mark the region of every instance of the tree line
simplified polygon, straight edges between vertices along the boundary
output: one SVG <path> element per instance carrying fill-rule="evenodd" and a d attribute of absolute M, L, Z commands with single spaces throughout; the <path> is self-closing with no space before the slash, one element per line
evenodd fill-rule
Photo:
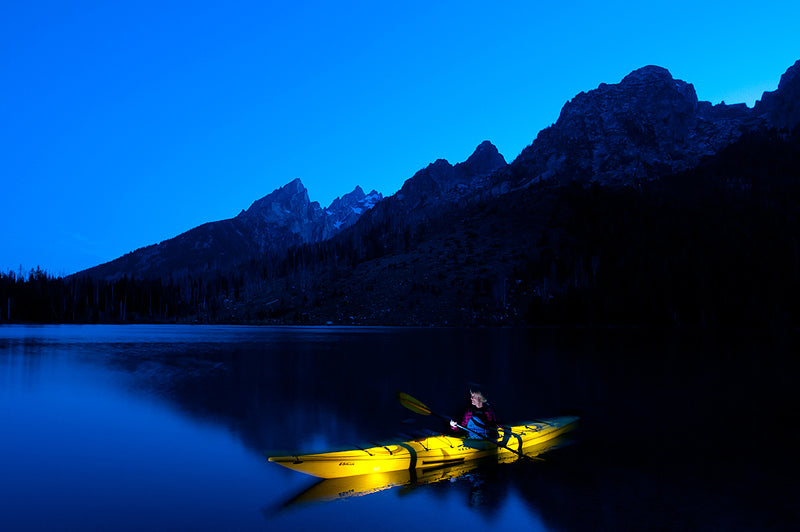
<path fill-rule="evenodd" d="M 37 267 L 24 276 L 12 272 L 0 273 L 0 300 L 3 304 L 0 314 L 0 322 L 69 323 L 100 323 L 145 321 L 152 322 L 170 322 L 185 318 L 190 308 L 189 300 L 184 297 L 187 287 L 155 280 L 132 280 L 125 277 L 114 282 L 86 277 L 54 277 Z"/>

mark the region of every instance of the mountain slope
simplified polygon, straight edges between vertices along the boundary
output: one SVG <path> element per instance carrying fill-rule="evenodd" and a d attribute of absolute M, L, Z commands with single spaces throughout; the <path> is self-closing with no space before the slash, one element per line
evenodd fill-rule
<path fill-rule="evenodd" d="M 800 60 L 783 75 L 778 90 L 766 94 L 753 110 L 741 105 L 715 105 L 698 100 L 693 85 L 674 79 L 667 69 L 650 65 L 628 74 L 617 84 L 603 84 L 591 91 L 578 94 L 564 106 L 556 123 L 540 132 L 536 139 L 509 165 L 489 141 L 482 142 L 466 161 L 454 165 L 439 159 L 409 178 L 395 195 L 384 199 L 375 191 L 366 196 L 360 188 L 334 201 L 326 210 L 312 202 L 299 179 L 261 199 L 233 219 L 205 224 L 156 246 L 151 246 L 81 273 L 113 280 L 124 275 L 148 278 L 168 278 L 193 272 L 214 271 L 266 255 L 279 256 L 293 246 L 325 241 L 361 219 L 361 231 L 394 231 L 401 227 L 411 227 L 435 216 L 443 209 L 461 208 L 490 192 L 495 195 L 539 182 L 570 183 L 632 184 L 692 168 L 748 132 L 771 127 L 790 129 L 800 120 Z"/>
<path fill-rule="evenodd" d="M 675 80 L 665 68 L 647 65 L 629 74 L 618 84 L 602 84 L 596 89 L 578 94 L 564 106 L 556 123 L 540 132 L 536 139 L 509 167 L 508 171 L 497 176 L 497 182 L 506 184 L 506 189 L 540 181 L 571 182 L 598 182 L 604 184 L 630 184 L 637 180 L 650 179 L 693 167 L 705 156 L 711 155 L 738 138 L 744 131 L 763 125 L 763 121 L 744 105 L 715 105 L 698 100 L 693 86 L 681 80 Z"/>
<path fill-rule="evenodd" d="M 762 98 L 755 104 L 754 113 L 761 116 L 776 128 L 783 130 L 791 130 L 800 123 L 800 60 L 799 60 L 782 75 L 777 90 L 770 92 L 764 92 Z"/>
<path fill-rule="evenodd" d="M 772 111 L 698 102 L 692 86 L 673 79 L 664 68 L 646 67 L 630 74 L 618 86 L 603 86 L 568 103 L 559 120 L 510 165 L 498 165 L 483 179 L 453 180 L 454 167 L 440 160 L 419 172 L 396 194 L 332 241 L 336 253 L 299 250 L 303 267 L 289 266 L 287 276 L 274 281 L 267 300 L 281 302 L 261 316 L 293 322 L 391 324 L 576 323 L 740 324 L 779 320 L 799 314 L 777 300 L 764 301 L 761 293 L 797 292 L 797 242 L 800 238 L 797 185 L 800 180 L 800 148 L 796 137 L 772 133 L 777 116 L 796 127 L 787 112 L 799 99 L 791 92 L 792 67 L 782 79 Z M 258 305 L 244 304 L 237 312 L 258 313 Z M 298 275 L 305 280 L 299 293 L 292 289 Z M 548 168 L 557 170 L 544 179 Z M 334 265 L 325 256 L 336 256 Z"/>
<path fill-rule="evenodd" d="M 235 218 L 204 224 L 166 241 L 137 250 L 115 260 L 75 274 L 111 280 L 125 276 L 146 279 L 167 279 L 206 272 L 214 272 L 233 267 L 238 263 L 271 255 L 279 255 L 292 246 L 324 240 L 353 224 L 361 214 L 371 208 L 382 196 L 374 190 L 366 196 L 359 186 L 352 192 L 334 201 L 328 209 L 322 209 L 317 202 L 310 202 L 307 190 L 298 178 L 257 201 Z"/>
<path fill-rule="evenodd" d="M 800 152 L 798 134 L 796 64 L 783 76 L 777 92 L 766 94 L 754 109 L 698 101 L 692 86 L 653 66 L 637 70 L 615 85 L 602 85 L 567 102 L 557 122 L 543 132 L 509 165 L 490 142 L 483 142 L 467 161 L 454 165 L 441 159 L 414 174 L 395 195 L 378 202 L 347 228 L 327 234 L 324 226 L 310 222 L 323 211 L 309 201 L 301 184 L 293 181 L 268 201 L 261 201 L 226 224 L 212 225 L 213 237 L 221 239 L 240 260 L 214 271 L 223 282 L 205 285 L 203 301 L 180 301 L 194 309 L 195 320 L 255 323 L 328 323 L 431 325 L 579 323 L 697 324 L 798 323 L 798 271 Z M 260 246 L 254 262 L 234 247 L 238 234 L 253 231 Z M 203 249 L 211 230 L 204 225 L 176 249 Z M 186 260 L 165 252 L 164 271 L 176 271 Z M 324 212 L 347 212 L 344 199 Z M 353 197 L 370 203 L 358 188 Z"/>
<path fill-rule="evenodd" d="M 305 247 L 296 251 L 297 260 L 283 274 L 263 279 L 264 287 L 226 309 L 221 315 L 234 322 L 431 326 L 571 324 L 575 325 L 740 326 L 782 326 L 800 322 L 800 269 L 798 245 L 800 238 L 800 138 L 785 139 L 771 133 L 748 133 L 694 168 L 631 188 L 598 184 L 534 185 L 432 215 L 411 234 L 401 238 L 395 232 L 368 234 L 354 227 L 317 248 Z"/>
<path fill-rule="evenodd" d="M 406 181 L 398 192 L 379 203 L 359 221 L 359 226 L 383 227 L 383 230 L 416 224 L 437 214 L 444 209 L 452 208 L 458 200 L 474 195 L 483 189 L 489 176 L 507 166 L 505 159 L 491 142 L 483 141 L 466 161 L 452 165 L 444 159 L 439 159 L 418 172 Z"/>

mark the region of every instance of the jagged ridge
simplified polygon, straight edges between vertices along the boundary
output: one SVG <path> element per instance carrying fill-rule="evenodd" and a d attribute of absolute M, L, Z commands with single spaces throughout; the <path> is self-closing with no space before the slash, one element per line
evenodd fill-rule
<path fill-rule="evenodd" d="M 674 79 L 667 69 L 651 65 L 639 69 L 626 76 L 617 84 L 601 84 L 597 89 L 579 94 L 565 104 L 556 123 L 541 131 L 533 143 L 525 149 L 506 171 L 496 176 L 494 185 L 502 190 L 544 181 L 563 183 L 572 181 L 608 184 L 629 184 L 642 179 L 652 179 L 694 167 L 704 157 L 712 155 L 738 138 L 745 132 L 769 126 L 780 127 L 797 124 L 797 117 L 787 121 L 775 120 L 776 115 L 786 116 L 770 110 L 785 107 L 780 96 L 766 97 L 771 103 L 755 111 L 744 104 L 712 106 L 709 102 L 698 101 L 693 85 Z M 778 94 L 783 95 L 787 91 L 779 89 Z"/>
<path fill-rule="evenodd" d="M 258 200 L 234 218 L 205 224 L 159 244 L 142 248 L 110 262 L 76 274 L 113 280 L 126 276 L 147 279 L 167 279 L 194 273 L 213 271 L 231 267 L 237 263 L 271 254 L 279 254 L 292 246 L 325 240 L 356 222 L 359 216 L 382 198 L 381 194 L 373 190 L 369 195 L 365 195 L 360 187 L 356 187 L 352 192 L 334 200 L 327 209 L 322 209 L 318 202 L 311 202 L 306 189 L 300 179 L 296 179 Z"/>
<path fill-rule="evenodd" d="M 735 141 L 745 132 L 772 127 L 791 130 L 800 120 L 800 60 L 783 75 L 778 90 L 766 94 L 753 110 L 744 105 L 715 105 L 698 100 L 693 85 L 674 79 L 667 69 L 652 65 L 635 70 L 615 85 L 602 84 L 596 89 L 578 94 L 564 106 L 556 123 L 540 132 L 536 139 L 510 165 L 489 141 L 482 142 L 466 161 L 453 165 L 441 158 L 413 175 L 394 196 L 384 199 L 375 190 L 366 196 L 360 188 L 335 200 L 326 210 L 310 200 L 299 178 L 261 199 L 233 219 L 206 224 L 160 244 L 137 251 L 82 273 L 113 279 L 123 275 L 164 278 L 193 272 L 219 269 L 255 257 L 284 252 L 293 246 L 326 240 L 354 224 L 391 229 L 429 219 L 445 208 L 457 207 L 459 200 L 484 194 L 489 190 L 496 195 L 535 183 L 596 182 L 603 184 L 629 184 L 686 170 Z"/>

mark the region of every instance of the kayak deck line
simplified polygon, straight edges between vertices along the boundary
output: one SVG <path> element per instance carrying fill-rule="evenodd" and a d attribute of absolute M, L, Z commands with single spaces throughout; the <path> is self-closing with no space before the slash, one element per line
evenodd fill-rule
<path fill-rule="evenodd" d="M 515 426 L 499 426 L 497 440 L 474 439 L 440 434 L 367 448 L 358 447 L 349 449 L 311 454 L 269 457 L 270 461 L 299 472 L 323 478 L 336 478 L 415 469 L 421 467 L 443 466 L 494 457 L 498 459 L 519 458 L 527 449 L 555 438 L 572 430 L 579 418 L 572 416 L 563 416 L 549 420 L 539 420 Z"/>
<path fill-rule="evenodd" d="M 459 458 L 447 459 L 436 460 L 422 461 L 422 466 L 440 466 L 451 465 L 465 462 L 467 460 L 463 457 Z"/>
<path fill-rule="evenodd" d="M 359 446 L 356 446 L 356 448 L 363 451 L 367 453 L 368 455 L 373 456 L 373 455 L 369 450 Z"/>

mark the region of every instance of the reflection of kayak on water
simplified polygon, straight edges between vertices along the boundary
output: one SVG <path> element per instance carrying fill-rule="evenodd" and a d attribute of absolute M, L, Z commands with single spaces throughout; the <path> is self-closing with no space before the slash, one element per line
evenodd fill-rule
<path fill-rule="evenodd" d="M 280 506 L 282 509 L 310 503 L 325 502 L 372 494 L 385 490 L 403 486 L 407 489 L 464 476 L 482 467 L 519 460 L 519 456 L 512 451 L 472 460 L 466 460 L 456 464 L 361 475 L 321 480 L 291 498 Z M 543 442 L 524 446 L 523 454 L 528 457 L 534 457 L 568 443 L 565 429 L 558 435 Z M 568 429 L 575 425 L 573 423 L 563 428 Z"/>
<path fill-rule="evenodd" d="M 520 458 L 520 453 L 527 455 L 536 446 L 550 441 L 572 430 L 576 425 L 578 418 L 573 416 L 563 416 L 499 429 L 499 437 L 496 441 L 480 440 L 444 435 L 436 435 L 403 442 L 387 444 L 368 448 L 302 455 L 270 457 L 269 460 L 291 469 L 318 477 L 330 479 L 381 473 L 403 472 L 407 475 L 414 471 L 455 466 L 489 458 L 505 461 Z"/>

